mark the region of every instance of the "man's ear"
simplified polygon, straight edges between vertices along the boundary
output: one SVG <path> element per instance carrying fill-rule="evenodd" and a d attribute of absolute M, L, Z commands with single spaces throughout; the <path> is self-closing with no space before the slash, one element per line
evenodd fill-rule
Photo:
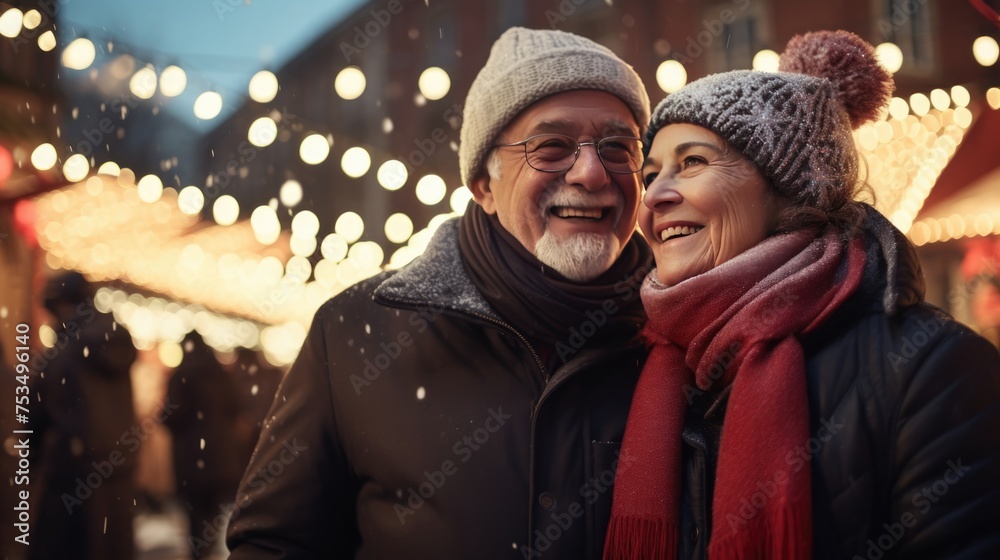
<path fill-rule="evenodd" d="M 490 187 L 491 180 L 488 174 L 482 173 L 477 178 L 472 180 L 468 186 L 475 200 L 484 210 L 488 214 L 496 214 L 496 204 L 493 192 Z"/>

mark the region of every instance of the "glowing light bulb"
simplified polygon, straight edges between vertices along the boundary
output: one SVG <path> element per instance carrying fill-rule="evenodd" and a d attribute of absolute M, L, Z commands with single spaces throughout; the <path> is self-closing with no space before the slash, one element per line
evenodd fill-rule
<path fill-rule="evenodd" d="M 348 100 L 352 100 L 356 99 L 362 95 L 366 87 L 366 79 L 364 73 L 358 68 L 354 66 L 350 66 L 341 70 L 338 74 L 335 79 L 334 85 L 336 93 L 343 99 Z"/>
<path fill-rule="evenodd" d="M 185 71 L 182 68 L 172 65 L 165 68 L 160 76 L 159 85 L 161 93 L 167 97 L 175 97 L 181 94 L 185 90 L 187 83 L 187 79 Z"/>
<path fill-rule="evenodd" d="M 656 73 L 656 77 L 657 83 L 662 90 L 667 93 L 673 93 L 677 91 L 687 83 L 687 74 L 686 70 L 682 64 L 675 60 L 668 60 L 661 63 L 658 67 Z"/>
<path fill-rule="evenodd" d="M 40 171 L 45 171 L 51 169 L 57 163 L 57 152 L 53 145 L 48 143 L 44 143 L 35 148 L 31 155 L 31 161 L 33 166 Z"/>
<path fill-rule="evenodd" d="M 83 38 L 77 38 L 64 48 L 62 55 L 62 62 L 65 67 L 76 70 L 82 70 L 87 68 L 94 62 L 96 55 L 96 50 L 93 44 L 89 39 Z"/>
<path fill-rule="evenodd" d="M 360 238 L 364 230 L 364 224 L 363 220 L 357 213 L 351 212 L 345 212 L 335 221 L 335 232 L 343 238 L 349 243 L 354 243 Z"/>
<path fill-rule="evenodd" d="M 270 145 L 276 140 L 278 132 L 276 122 L 269 117 L 261 117 L 252 122 L 248 130 L 248 139 L 251 144 L 260 147 L 265 147 Z"/>
<path fill-rule="evenodd" d="M 223 195 L 218 198 L 213 205 L 213 219 L 220 225 L 225 226 L 232 225 L 238 219 L 239 213 L 239 205 L 237 200 L 230 195 Z"/>
<path fill-rule="evenodd" d="M 312 134 L 303 139 L 300 145 L 299 153 L 302 160 L 307 164 L 314 165 L 321 163 L 327 159 L 330 149 L 330 145 L 324 136 L 317 134 Z"/>
<path fill-rule="evenodd" d="M 423 177 L 419 180 L 416 186 L 416 195 L 419 201 L 428 206 L 437 204 L 443 200 L 447 190 L 445 182 L 441 177 L 431 174 Z"/>
<path fill-rule="evenodd" d="M 137 71 L 130 80 L 129 85 L 130 91 L 137 97 L 141 99 L 151 99 L 155 93 L 157 86 L 157 76 L 153 68 L 147 66 Z"/>
<path fill-rule="evenodd" d="M 278 92 L 279 86 L 276 76 L 271 71 L 263 70 L 256 73 L 251 79 L 249 83 L 248 90 L 249 96 L 255 101 L 262 103 L 267 103 L 273 100 Z"/>
<path fill-rule="evenodd" d="M 369 153 L 364 149 L 360 147 L 353 147 L 344 152 L 341 162 L 341 166 L 344 173 L 350 177 L 354 178 L 358 178 L 366 174 L 370 168 L 371 160 Z"/>
<path fill-rule="evenodd" d="M 221 95 L 212 91 L 206 91 L 197 97 L 194 104 L 194 113 L 197 118 L 203 120 L 211 120 L 220 114 L 223 106 L 223 101 Z"/>
<path fill-rule="evenodd" d="M 394 191 L 402 187 L 405 183 L 408 177 L 408 173 L 405 165 L 401 162 L 397 160 L 389 160 L 382 164 L 377 171 L 377 179 L 379 184 L 387 190 Z"/>
<path fill-rule="evenodd" d="M 893 43 L 888 42 L 880 44 L 876 48 L 876 56 L 879 62 L 891 73 L 896 73 L 901 67 L 903 63 L 903 55 L 901 49 Z"/>
<path fill-rule="evenodd" d="M 431 67 L 424 70 L 418 79 L 418 87 L 422 95 L 429 100 L 438 100 L 446 96 L 450 89 L 450 78 L 446 71 L 438 67 Z"/>
<path fill-rule="evenodd" d="M 976 38 L 973 44 L 973 54 L 977 62 L 983 66 L 991 66 L 995 64 L 1000 56 L 1000 45 L 994 37 L 986 36 Z"/>
<path fill-rule="evenodd" d="M 755 70 L 769 72 L 778 72 L 780 57 L 774 50 L 766 49 L 758 52 L 754 57 L 752 63 L 752 68 Z"/>

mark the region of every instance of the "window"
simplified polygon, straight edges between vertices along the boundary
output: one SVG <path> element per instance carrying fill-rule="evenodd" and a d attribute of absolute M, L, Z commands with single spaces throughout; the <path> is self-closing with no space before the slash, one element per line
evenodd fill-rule
<path fill-rule="evenodd" d="M 903 55 L 903 65 L 900 72 L 922 74 L 934 70 L 934 39 L 931 14 L 933 10 L 933 0 L 876 0 L 879 9 L 877 25 L 881 42 L 892 42 L 899 47 Z"/>

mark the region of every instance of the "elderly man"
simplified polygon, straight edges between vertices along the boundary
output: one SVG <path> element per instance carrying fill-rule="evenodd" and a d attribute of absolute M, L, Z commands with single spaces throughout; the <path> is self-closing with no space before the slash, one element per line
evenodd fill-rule
<path fill-rule="evenodd" d="M 281 386 L 240 489 L 228 536 L 233 558 L 498 559 L 545 558 L 599 558 L 610 511 L 610 489 L 617 466 L 630 458 L 617 455 L 643 352 L 636 336 L 645 316 L 637 297 L 639 283 L 651 265 L 647 246 L 634 233 L 639 193 L 640 138 L 648 118 L 648 99 L 638 75 L 608 49 L 569 33 L 514 28 L 501 35 L 468 94 L 461 134 L 461 174 L 476 198 L 463 217 L 442 225 L 424 254 L 400 271 L 382 273 L 347 290 L 320 308 L 300 355 Z"/>

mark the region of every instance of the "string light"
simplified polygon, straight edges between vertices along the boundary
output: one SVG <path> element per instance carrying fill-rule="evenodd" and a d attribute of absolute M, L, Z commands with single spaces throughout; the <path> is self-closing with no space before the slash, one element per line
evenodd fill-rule
<path fill-rule="evenodd" d="M 338 74 L 335 79 L 334 85 L 336 93 L 343 99 L 348 100 L 352 100 L 356 99 L 362 95 L 366 86 L 366 81 L 364 73 L 358 68 L 353 66 L 349 66 L 341 70 Z"/>
<path fill-rule="evenodd" d="M 673 93 L 677 91 L 687 83 L 687 73 L 685 68 L 680 62 L 673 60 L 668 60 L 661 63 L 658 67 L 656 73 L 656 82 L 665 93 Z"/>

